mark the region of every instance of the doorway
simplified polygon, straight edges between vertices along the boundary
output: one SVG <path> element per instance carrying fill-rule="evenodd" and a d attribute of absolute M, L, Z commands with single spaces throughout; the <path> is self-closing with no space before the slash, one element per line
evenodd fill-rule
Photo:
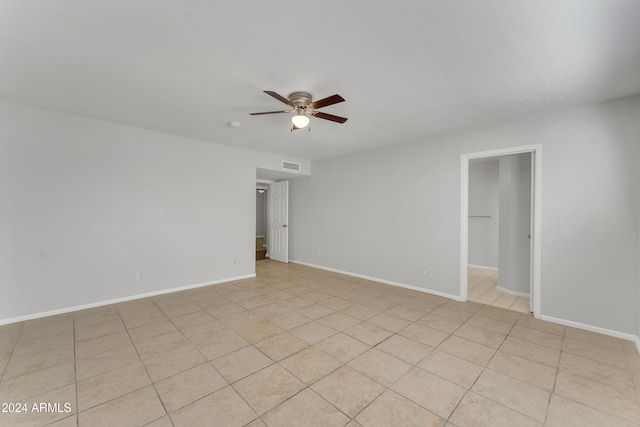
<path fill-rule="evenodd" d="M 466 154 L 461 155 L 461 224 L 460 293 L 463 300 L 467 300 L 469 291 L 469 270 L 470 250 L 472 259 L 477 256 L 478 249 L 475 244 L 470 248 L 469 231 L 476 232 L 481 229 L 486 234 L 489 226 L 497 212 L 484 211 L 470 212 L 470 189 L 469 178 L 471 162 L 488 161 L 495 158 L 503 158 L 500 167 L 502 172 L 506 177 L 506 184 L 501 184 L 500 192 L 505 195 L 504 206 L 500 207 L 506 223 L 500 226 L 499 253 L 493 257 L 484 255 L 486 262 L 497 264 L 497 259 L 501 260 L 504 277 L 503 284 L 513 284 L 512 294 L 521 295 L 528 293 L 530 297 L 530 310 L 536 318 L 540 318 L 540 249 L 541 145 L 537 145 Z M 510 209 L 527 211 L 527 224 L 522 224 L 523 220 L 509 214 Z M 526 171 L 529 175 L 527 181 L 515 175 L 511 181 L 507 174 L 519 171 Z M 529 186 L 530 196 L 523 197 L 524 192 L 521 186 L 524 182 Z M 524 161 L 529 162 L 530 169 L 518 166 Z M 493 237 L 493 246 L 498 245 L 497 237 Z M 481 205 L 472 203 L 474 209 Z"/>

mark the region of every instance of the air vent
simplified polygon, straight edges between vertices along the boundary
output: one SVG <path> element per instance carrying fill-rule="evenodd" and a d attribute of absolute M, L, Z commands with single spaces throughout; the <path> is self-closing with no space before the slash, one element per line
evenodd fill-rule
<path fill-rule="evenodd" d="M 293 171 L 300 172 L 300 164 L 298 163 L 287 161 L 282 160 L 282 169 L 287 170 Z"/>

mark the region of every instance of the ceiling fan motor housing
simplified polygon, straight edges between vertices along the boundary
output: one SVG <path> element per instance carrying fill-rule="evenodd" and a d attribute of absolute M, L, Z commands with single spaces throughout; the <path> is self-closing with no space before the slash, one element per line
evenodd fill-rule
<path fill-rule="evenodd" d="M 312 102 L 312 98 L 310 94 L 305 92 L 294 92 L 289 95 L 289 101 L 297 107 L 302 108 L 306 108 Z"/>

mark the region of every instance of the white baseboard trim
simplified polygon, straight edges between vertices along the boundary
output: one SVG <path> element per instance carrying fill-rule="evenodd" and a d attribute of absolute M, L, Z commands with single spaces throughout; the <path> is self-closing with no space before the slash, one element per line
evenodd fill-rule
<path fill-rule="evenodd" d="M 456 295 L 441 292 L 418 287 L 378 278 L 341 270 L 313 264 L 295 260 L 289 258 L 289 262 L 307 266 L 310 267 L 333 272 L 350 276 L 385 284 L 404 288 L 421 292 L 438 296 L 463 302 L 464 300 L 460 297 Z"/>
<path fill-rule="evenodd" d="M 541 315 L 541 320 L 547 321 L 588 331 L 610 336 L 617 338 L 628 340 L 634 342 L 640 353 L 640 338 L 634 335 L 617 331 L 599 327 L 581 323 L 563 319 L 557 318 L 551 316 Z"/>
<path fill-rule="evenodd" d="M 513 291 L 502 287 L 498 285 L 497 284 L 497 289 L 501 291 L 502 292 L 509 294 L 509 295 L 526 297 L 530 297 L 530 295 L 529 293 L 525 293 Z"/>
<path fill-rule="evenodd" d="M 498 267 L 494 267 L 486 266 L 482 265 L 468 264 L 468 267 L 477 268 L 479 268 L 491 270 L 495 270 L 496 271 L 500 269 Z"/>
<path fill-rule="evenodd" d="M 252 274 L 228 278 L 202 283 L 152 292 L 125 297 L 104 301 L 59 309 L 6 319 L 0 319 L 0 325 L 8 324 L 31 320 L 51 316 L 108 305 L 130 301 L 150 297 L 177 292 L 196 288 L 219 284 L 239 280 L 256 277 L 256 273 Z"/>

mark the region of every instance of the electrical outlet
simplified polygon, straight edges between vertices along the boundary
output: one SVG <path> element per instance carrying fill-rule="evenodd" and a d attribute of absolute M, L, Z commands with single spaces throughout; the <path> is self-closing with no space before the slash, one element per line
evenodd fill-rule
<path fill-rule="evenodd" d="M 423 276 L 429 276 L 429 268 L 424 268 L 423 271 Z"/>
<path fill-rule="evenodd" d="M 317 252 L 317 256 L 320 257 L 321 257 L 321 252 L 319 249 Z"/>
<path fill-rule="evenodd" d="M 140 270 L 138 273 L 137 271 L 135 276 L 136 280 L 141 280 L 142 278 L 142 273 Z"/>

